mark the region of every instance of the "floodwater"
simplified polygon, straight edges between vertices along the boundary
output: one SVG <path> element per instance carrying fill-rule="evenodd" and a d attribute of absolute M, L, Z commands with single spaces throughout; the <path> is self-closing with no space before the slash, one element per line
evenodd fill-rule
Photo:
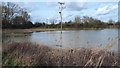
<path fill-rule="evenodd" d="M 119 33 L 118 29 L 106 29 L 102 30 L 76 30 L 62 31 L 62 33 L 61 35 L 61 31 L 55 31 L 39 32 L 34 32 L 27 36 L 19 37 L 10 36 L 9 38 L 4 38 L 3 36 L 3 40 L 6 41 L 10 39 L 11 40 L 19 42 L 18 41 L 28 40 L 35 43 L 40 44 L 49 45 L 47 46 L 55 47 L 59 47 L 59 46 L 63 48 L 71 48 L 86 47 L 95 47 L 93 46 L 105 47 L 107 45 L 111 45 L 109 44 L 115 43 L 112 49 L 114 50 L 118 50 L 118 31 Z"/>

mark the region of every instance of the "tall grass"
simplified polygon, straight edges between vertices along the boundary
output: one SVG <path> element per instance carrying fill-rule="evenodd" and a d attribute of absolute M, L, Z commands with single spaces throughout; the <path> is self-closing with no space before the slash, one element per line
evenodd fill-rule
<path fill-rule="evenodd" d="M 57 49 L 53 48 L 52 48 L 48 46 L 35 44 L 30 42 L 23 42 L 19 43 L 15 42 L 7 42 L 9 43 L 4 43 L 3 46 L 3 56 L 5 52 L 6 55 L 4 56 L 8 56 L 13 58 L 17 60 L 17 62 L 21 62 L 22 66 L 85 66 L 83 67 L 90 66 L 96 66 L 94 67 L 100 66 L 98 67 L 105 66 L 118 66 L 118 60 L 120 60 L 119 57 L 118 53 L 109 51 L 109 47 L 110 48 L 112 47 L 114 43 L 110 45 L 108 45 L 108 47 L 104 49 L 101 49 L 97 47 L 90 48 L 86 48 L 82 47 L 82 48 L 69 49 L 55 48 Z M 9 64 L 6 61 L 8 60 L 3 57 L 3 59 L 6 59 L 3 62 L 3 66 L 5 66 Z"/>

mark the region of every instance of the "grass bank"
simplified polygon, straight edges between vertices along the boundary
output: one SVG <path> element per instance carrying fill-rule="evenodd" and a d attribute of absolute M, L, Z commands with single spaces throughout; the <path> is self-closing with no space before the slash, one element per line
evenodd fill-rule
<path fill-rule="evenodd" d="M 85 66 L 83 67 L 92 66 L 117 66 L 120 59 L 118 55 L 118 53 L 112 52 L 109 51 L 109 49 L 112 45 L 112 44 L 105 49 L 100 49 L 96 47 L 97 48 L 83 48 L 69 49 L 55 48 L 57 49 L 53 48 L 52 48 L 48 46 L 35 44 L 36 43 L 27 42 L 23 42 L 19 43 L 15 42 L 8 42 L 3 44 L 3 66 L 7 66 L 11 65 L 16 66 L 16 65 L 21 66 Z"/>

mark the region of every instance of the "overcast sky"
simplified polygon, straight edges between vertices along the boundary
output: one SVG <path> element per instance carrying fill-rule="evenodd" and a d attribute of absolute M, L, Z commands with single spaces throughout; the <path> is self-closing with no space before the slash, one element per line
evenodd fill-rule
<path fill-rule="evenodd" d="M 66 2 L 65 5 L 65 9 L 63 9 L 63 21 L 75 20 L 74 19 L 75 16 L 79 16 L 81 17 L 83 16 L 87 16 L 91 17 L 96 18 L 105 22 L 106 22 L 111 19 L 114 21 L 117 21 L 118 19 L 118 2 Z M 34 22 L 46 22 L 47 20 L 48 18 L 48 20 L 55 19 L 59 22 L 60 18 L 59 17 L 59 6 L 57 2 L 15 2 L 19 5 L 24 8 L 26 8 L 31 16 L 31 21 Z"/>

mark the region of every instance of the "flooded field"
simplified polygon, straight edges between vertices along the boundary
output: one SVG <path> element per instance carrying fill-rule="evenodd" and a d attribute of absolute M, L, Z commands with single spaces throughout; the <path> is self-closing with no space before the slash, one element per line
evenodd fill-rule
<path fill-rule="evenodd" d="M 115 46 L 111 49 L 114 50 L 118 50 L 118 29 L 106 29 L 102 30 L 76 30 L 62 31 L 62 33 L 61 35 L 61 31 L 53 31 L 39 32 L 35 32 L 27 34 L 16 34 L 12 33 L 6 36 L 3 35 L 3 42 L 10 40 L 14 41 L 19 42 L 23 41 L 28 40 L 35 43 L 40 44 L 42 44 L 53 47 L 71 48 L 86 47 L 92 47 L 96 46 L 101 47 L 107 47 L 105 46 L 113 43 L 114 43 Z"/>

